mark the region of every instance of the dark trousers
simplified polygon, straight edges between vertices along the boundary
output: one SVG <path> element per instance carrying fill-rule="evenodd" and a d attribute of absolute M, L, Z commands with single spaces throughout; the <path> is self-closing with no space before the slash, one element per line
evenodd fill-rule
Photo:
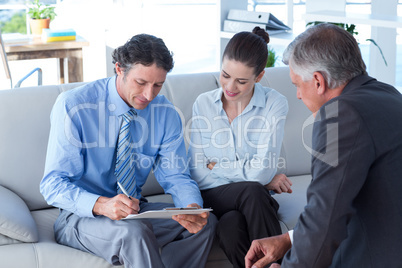
<path fill-rule="evenodd" d="M 257 182 L 239 182 L 225 185 L 210 189 L 201 191 L 204 202 L 204 207 L 209 207 L 213 208 L 213 212 L 219 220 L 216 231 L 220 246 L 234 267 L 245 267 L 245 263 L 244 258 L 253 240 L 281 234 L 281 230 L 277 215 L 279 205 L 264 186 Z"/>

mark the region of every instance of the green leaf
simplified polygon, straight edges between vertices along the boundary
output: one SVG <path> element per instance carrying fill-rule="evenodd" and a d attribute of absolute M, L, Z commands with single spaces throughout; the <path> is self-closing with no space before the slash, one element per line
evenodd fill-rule
<path fill-rule="evenodd" d="M 366 39 L 366 41 L 370 41 L 371 42 L 378 48 L 381 55 L 383 59 L 386 66 L 388 66 L 387 63 L 387 62 L 382 51 L 382 50 L 376 42 L 372 39 Z"/>
<path fill-rule="evenodd" d="M 276 57 L 276 52 L 274 50 L 271 46 L 268 46 L 268 58 L 267 62 L 266 67 L 274 67 L 276 61 L 278 57 L 277 55 Z"/>
<path fill-rule="evenodd" d="M 28 4 L 28 15 L 33 19 L 41 19 L 50 18 L 50 20 L 53 20 L 57 14 L 55 12 L 55 7 L 52 7 L 48 5 L 42 4 L 44 3 L 39 2 L 39 0 L 34 0 Z"/>

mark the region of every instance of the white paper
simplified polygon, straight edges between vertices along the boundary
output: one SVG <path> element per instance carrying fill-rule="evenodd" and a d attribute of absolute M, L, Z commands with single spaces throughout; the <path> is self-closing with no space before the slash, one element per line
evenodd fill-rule
<path fill-rule="evenodd" d="M 2 36 L 4 43 L 16 43 L 29 42 L 32 38 L 29 36 L 25 34 L 17 33 L 4 33 L 6 34 L 2 34 Z"/>
<path fill-rule="evenodd" d="M 187 214 L 193 214 L 193 215 L 211 211 L 213 210 L 209 208 L 199 209 L 178 209 L 180 208 L 173 210 L 159 210 L 147 211 L 142 213 L 129 215 L 125 218 L 122 220 L 133 219 L 142 219 L 146 218 L 163 219 L 171 219 L 172 215 Z"/>

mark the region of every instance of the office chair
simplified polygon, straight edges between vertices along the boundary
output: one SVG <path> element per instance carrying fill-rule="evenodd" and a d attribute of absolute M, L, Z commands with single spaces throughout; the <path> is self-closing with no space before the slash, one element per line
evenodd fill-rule
<path fill-rule="evenodd" d="M 4 70 L 5 70 L 6 78 L 10 80 L 11 88 L 13 88 L 12 78 L 10 70 L 8 63 L 7 56 L 5 50 L 4 43 L 2 38 L 1 29 L 0 31 L 0 47 L 1 45 L 0 53 L 0 57 L 2 61 Z M 40 68 L 35 68 L 35 69 L 28 73 L 28 74 L 18 81 L 14 88 L 18 88 L 22 85 L 20 84 L 29 77 L 36 72 L 38 72 L 38 85 L 42 85 L 42 69 Z"/>

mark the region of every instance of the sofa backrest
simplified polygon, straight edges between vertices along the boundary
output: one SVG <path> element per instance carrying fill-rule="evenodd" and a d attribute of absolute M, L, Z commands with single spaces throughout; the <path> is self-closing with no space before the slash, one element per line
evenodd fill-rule
<path fill-rule="evenodd" d="M 49 118 L 52 107 L 61 90 L 56 86 L 41 86 L 43 87 L 23 88 L 15 89 L 4 91 L 0 91 L 0 177 L 0 184 L 9 189 L 21 197 L 31 210 L 47 207 L 47 205 L 39 191 L 39 183 L 43 175 L 44 167 L 50 124 Z"/>
<path fill-rule="evenodd" d="M 39 191 L 39 183 L 43 175 L 50 125 L 50 113 L 57 96 L 62 92 L 80 85 L 83 83 L 76 83 L 57 86 L 45 86 L 13 89 L 0 91 L 0 185 L 4 186 L 20 196 L 26 203 L 31 210 L 43 208 L 48 206 Z"/>
<path fill-rule="evenodd" d="M 280 171 L 289 176 L 311 174 L 311 156 L 307 148 L 311 148 L 312 124 L 304 125 L 308 122 L 307 120 L 312 118 L 312 114 L 301 100 L 297 99 L 296 94 L 296 87 L 293 85 L 289 76 L 289 67 L 276 67 L 274 68 L 267 68 L 264 76 L 260 83 L 265 86 L 275 89 L 287 98 L 289 107 L 289 111 L 286 120 L 284 136 L 281 152 L 281 157 L 285 158 L 285 169 Z"/>
<path fill-rule="evenodd" d="M 0 91 L 0 184 L 18 194 L 26 203 L 31 210 L 49 207 L 46 203 L 39 191 L 39 184 L 43 175 L 50 125 L 50 113 L 57 96 L 62 92 L 78 86 L 83 83 L 25 88 Z M 301 139 L 301 134 L 303 130 L 303 123 L 311 114 L 300 100 L 296 100 L 296 91 L 290 80 L 287 67 L 266 68 L 266 73 L 261 82 L 264 86 L 268 86 L 277 90 L 288 98 L 289 106 L 289 113 L 285 128 L 285 135 L 282 150 L 282 156 L 285 160 L 286 165 L 285 172 L 288 176 L 306 174 L 310 173 L 310 164 L 311 158 L 303 144 L 311 141 L 311 128 L 305 128 L 304 133 L 304 143 Z M 219 87 L 219 73 L 209 73 L 173 75 L 169 75 L 162 89 L 161 94 L 165 95 L 175 106 L 182 118 L 184 128 L 191 123 L 192 105 L 199 94 Z M 143 195 L 161 194 L 162 190 L 151 173 L 143 191 Z M 185 135 L 187 147 L 189 135 Z"/>

